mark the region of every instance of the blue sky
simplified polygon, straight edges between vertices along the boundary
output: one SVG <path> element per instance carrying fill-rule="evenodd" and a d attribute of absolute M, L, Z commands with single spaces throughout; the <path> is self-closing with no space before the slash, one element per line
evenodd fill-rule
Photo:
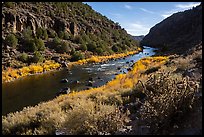
<path fill-rule="evenodd" d="M 179 11 L 183 11 L 189 9 L 196 6 L 200 4 L 200 2 L 84 2 L 91 6 L 94 10 L 104 15 L 115 22 L 118 22 L 121 26 L 123 28 L 130 34 L 135 36 L 148 34 L 149 31 L 151 27 L 152 27 L 163 20 L 167 17 Z"/>

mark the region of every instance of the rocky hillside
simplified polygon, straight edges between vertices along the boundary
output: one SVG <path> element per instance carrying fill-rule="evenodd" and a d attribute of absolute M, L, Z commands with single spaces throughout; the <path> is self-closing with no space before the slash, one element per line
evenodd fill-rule
<path fill-rule="evenodd" d="M 144 38 L 141 42 L 144 45 L 149 45 L 153 47 L 157 47 L 161 49 L 163 53 L 168 53 L 168 52 L 180 54 L 189 49 L 193 46 L 201 42 L 202 40 L 202 6 L 200 3 L 200 5 L 196 7 L 189 10 L 183 11 L 185 12 L 180 12 L 176 13 L 165 19 L 161 22 L 157 24 L 153 27 L 150 30 L 150 31 Z"/>
<path fill-rule="evenodd" d="M 107 55 L 112 54 L 115 52 L 123 52 L 137 49 L 138 45 L 138 42 L 131 38 L 123 28 L 119 24 L 115 23 L 106 17 L 95 11 L 88 5 L 80 2 L 4 2 L 2 9 L 2 33 L 3 45 L 2 56 L 3 54 L 2 65 L 5 67 L 20 67 L 29 63 L 42 61 L 46 59 L 54 59 L 59 62 L 66 61 L 73 61 L 91 56 L 92 55 Z"/>

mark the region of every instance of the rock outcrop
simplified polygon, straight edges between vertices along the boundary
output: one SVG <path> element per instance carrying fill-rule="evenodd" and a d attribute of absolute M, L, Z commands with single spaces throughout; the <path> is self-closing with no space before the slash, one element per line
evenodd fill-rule
<path fill-rule="evenodd" d="M 50 5 L 52 4 L 46 3 L 44 4 L 45 8 L 41 9 L 34 3 L 18 2 L 20 3 L 13 3 L 15 4 L 15 8 L 2 7 L 2 31 L 6 34 L 11 32 L 15 33 L 18 32 L 22 32 L 25 28 L 30 27 L 34 34 L 36 33 L 37 28 L 51 28 L 56 31 L 66 31 L 73 34 L 74 36 L 79 34 L 80 31 L 83 30 L 87 32 L 95 33 L 100 32 L 101 28 L 98 26 L 110 27 L 113 29 L 121 29 L 121 27 L 113 22 L 108 20 L 104 20 L 87 17 L 87 22 L 82 21 L 80 17 L 76 15 L 74 16 L 76 17 L 70 17 L 70 15 L 67 15 L 63 13 L 57 14 L 55 14 L 50 10 L 54 10 L 54 7 Z M 93 27 L 93 23 L 94 24 L 99 27 Z M 54 14 L 52 16 L 48 15 L 50 13 Z M 39 11 L 39 9 L 42 10 L 43 11 Z M 46 14 L 43 13 L 46 12 Z"/>

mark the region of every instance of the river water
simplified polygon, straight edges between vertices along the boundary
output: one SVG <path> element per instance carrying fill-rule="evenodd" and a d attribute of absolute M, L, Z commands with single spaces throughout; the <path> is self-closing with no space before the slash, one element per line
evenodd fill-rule
<path fill-rule="evenodd" d="M 93 87 L 95 87 L 103 85 L 114 78 L 116 74 L 127 73 L 127 69 L 135 62 L 140 59 L 147 56 L 151 56 L 155 54 L 154 48 L 146 47 L 144 46 L 143 52 L 133 55 L 125 57 L 127 58 L 122 58 L 110 61 L 100 64 L 88 64 L 79 66 L 75 66 L 69 71 L 65 69 L 55 71 L 47 72 L 43 74 L 27 76 L 8 83 L 4 83 L 2 86 L 2 115 L 5 115 L 11 112 L 19 111 L 23 109 L 23 107 L 28 106 L 33 106 L 43 101 L 47 101 L 55 98 L 57 92 L 61 89 L 65 87 L 70 87 L 70 89 L 76 91 L 89 88 L 85 85 L 87 85 L 89 78 L 93 78 Z M 60 81 L 65 78 L 70 81 L 67 83 L 61 83 Z M 122 69 L 118 70 L 118 68 L 119 67 Z M 133 62 L 130 61 L 133 60 Z"/>

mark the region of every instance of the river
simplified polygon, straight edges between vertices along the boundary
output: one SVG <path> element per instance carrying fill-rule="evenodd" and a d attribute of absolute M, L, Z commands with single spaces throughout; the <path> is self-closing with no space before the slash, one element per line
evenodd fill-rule
<path fill-rule="evenodd" d="M 57 92 L 61 89 L 65 87 L 70 87 L 70 89 L 76 91 L 88 88 L 87 83 L 88 79 L 92 77 L 94 82 L 92 87 L 95 87 L 103 85 L 114 78 L 116 74 L 127 73 L 127 68 L 135 62 L 140 59 L 147 56 L 151 56 L 155 54 L 154 49 L 149 47 L 144 46 L 143 52 L 137 54 L 114 60 L 105 63 L 99 64 L 88 64 L 79 66 L 75 66 L 69 71 L 65 69 L 54 71 L 48 72 L 41 74 L 24 77 L 8 83 L 4 83 L 2 86 L 2 115 L 5 115 L 11 112 L 19 111 L 23 109 L 23 107 L 28 106 L 33 106 L 43 101 L 47 101 L 55 98 Z M 66 77 L 69 81 L 68 83 L 61 83 L 60 81 Z M 120 66 L 120 70 L 116 69 Z M 133 60 L 133 62 L 130 61 Z"/>

